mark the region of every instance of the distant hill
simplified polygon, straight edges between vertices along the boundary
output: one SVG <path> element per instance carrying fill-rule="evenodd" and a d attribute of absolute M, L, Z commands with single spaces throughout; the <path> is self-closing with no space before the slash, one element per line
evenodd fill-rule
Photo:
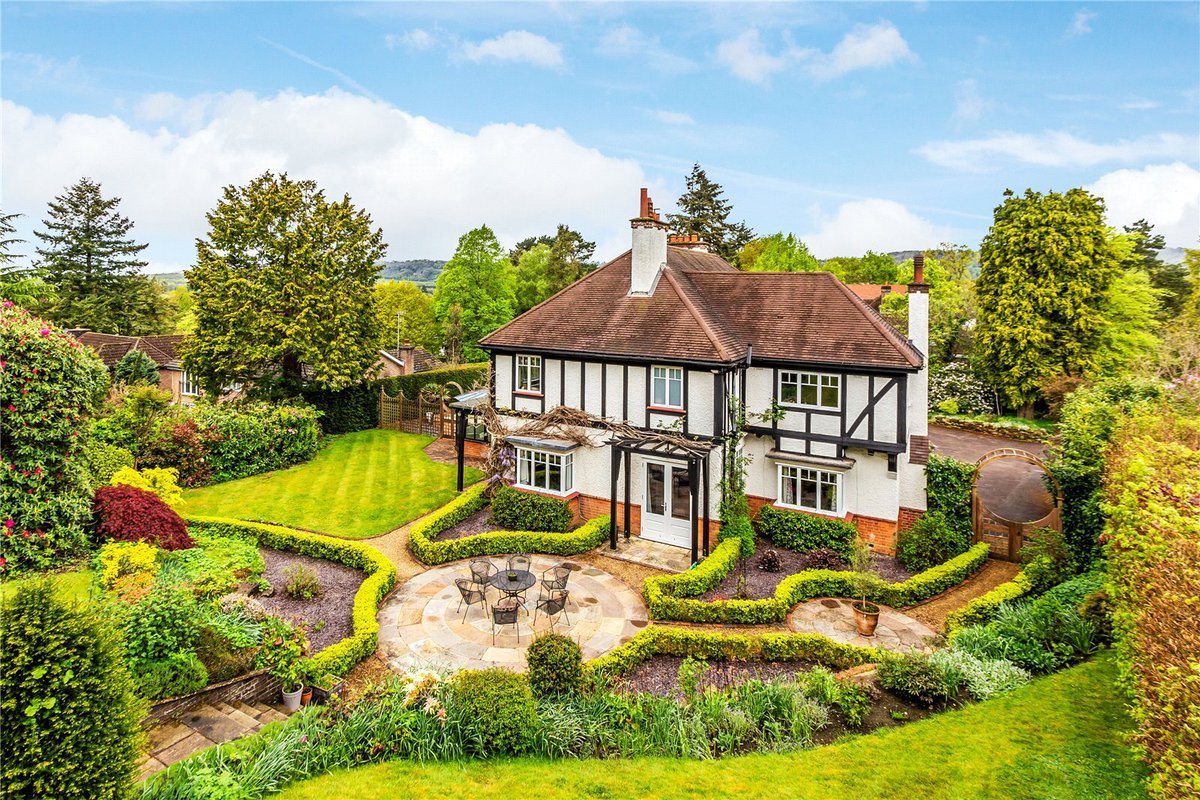
<path fill-rule="evenodd" d="M 394 260 L 385 262 L 381 269 L 379 280 L 384 281 L 411 281 L 427 291 L 432 291 L 446 261 L 442 260 L 416 259 L 399 261 Z"/>
<path fill-rule="evenodd" d="M 148 273 L 147 276 L 163 283 L 168 291 L 177 287 L 186 285 L 187 281 L 182 270 L 177 272 L 155 273 Z"/>
<path fill-rule="evenodd" d="M 1174 264 L 1183 263 L 1185 258 L 1185 248 L 1175 247 L 1168 247 L 1160 251 L 1159 257 L 1162 262 L 1169 264 Z"/>

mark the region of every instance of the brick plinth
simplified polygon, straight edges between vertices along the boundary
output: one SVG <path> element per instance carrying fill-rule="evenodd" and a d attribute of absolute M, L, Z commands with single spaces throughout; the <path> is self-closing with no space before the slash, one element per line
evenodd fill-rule
<path fill-rule="evenodd" d="M 896 539 L 898 524 L 896 520 L 886 520 L 848 513 L 841 520 L 855 525 L 862 540 L 871 544 L 874 550 L 887 555 L 895 555 Z M 751 517 L 756 519 L 760 510 L 765 506 L 771 505 L 775 502 L 769 498 L 754 496 L 748 496 Z M 797 509 L 786 509 L 795 513 L 810 513 Z M 912 512 L 918 515 L 923 512 Z"/>

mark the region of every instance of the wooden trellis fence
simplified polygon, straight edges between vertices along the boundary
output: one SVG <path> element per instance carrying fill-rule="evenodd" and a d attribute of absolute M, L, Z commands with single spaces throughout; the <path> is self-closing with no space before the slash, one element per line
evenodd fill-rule
<path fill-rule="evenodd" d="M 394 397 L 389 396 L 381 387 L 379 409 L 379 427 L 437 437 L 453 436 L 453 414 L 441 398 L 430 398 L 420 394 L 416 400 L 409 400 L 401 394 Z"/>

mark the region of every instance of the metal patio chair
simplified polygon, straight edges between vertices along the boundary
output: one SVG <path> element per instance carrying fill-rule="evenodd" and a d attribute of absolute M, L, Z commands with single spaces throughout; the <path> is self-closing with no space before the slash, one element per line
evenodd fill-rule
<path fill-rule="evenodd" d="M 505 598 L 492 607 L 492 633 L 493 645 L 496 644 L 496 628 L 511 625 L 515 628 L 518 645 L 520 641 L 520 635 L 518 617 L 521 606 L 514 598 Z"/>
<path fill-rule="evenodd" d="M 472 582 L 478 586 L 479 590 L 486 594 L 488 588 L 490 588 L 490 579 L 499 572 L 498 568 L 488 559 L 474 559 L 469 563 L 469 567 Z"/>
<path fill-rule="evenodd" d="M 569 568 L 563 565 L 560 565 L 555 567 L 549 568 L 542 573 L 541 582 L 541 596 L 543 597 L 549 592 L 566 589 L 571 572 Z"/>
<path fill-rule="evenodd" d="M 462 610 L 463 603 L 465 602 L 467 607 L 463 615 L 462 621 L 465 622 L 471 606 L 477 604 L 484 604 L 486 601 L 486 594 L 480 589 L 476 588 L 476 584 L 472 580 L 465 578 L 455 579 L 455 584 L 460 593 L 460 599 L 459 610 Z"/>
<path fill-rule="evenodd" d="M 535 623 L 539 612 L 544 613 L 550 618 L 552 631 L 554 626 L 556 616 L 562 614 L 566 619 L 568 626 L 572 624 L 566 611 L 566 607 L 569 600 L 569 593 L 566 589 L 549 591 L 549 595 L 539 600 L 536 606 L 534 618 Z"/>

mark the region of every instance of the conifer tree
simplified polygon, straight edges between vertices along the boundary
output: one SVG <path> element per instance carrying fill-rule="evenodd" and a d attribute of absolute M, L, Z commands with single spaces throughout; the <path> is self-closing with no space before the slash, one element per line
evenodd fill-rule
<path fill-rule="evenodd" d="M 21 255 L 13 252 L 14 247 L 25 242 L 15 236 L 15 222 L 21 215 L 17 213 L 0 213 L 0 299 L 12 301 L 16 305 L 30 309 L 39 310 L 54 297 L 53 289 L 28 268 L 20 265 Z"/>
<path fill-rule="evenodd" d="M 56 296 L 49 316 L 63 326 L 84 327 L 103 332 L 135 335 L 158 332 L 167 309 L 164 301 L 156 300 L 156 289 L 139 270 L 147 264 L 138 257 L 148 245 L 134 241 L 130 234 L 134 222 L 119 213 L 120 197 L 104 198 L 99 182 L 84 177 L 48 204 L 48 218 L 43 221 L 44 231 L 34 231 L 41 244 L 36 250 L 40 260 L 36 266 L 39 276 L 53 288 Z"/>
<path fill-rule="evenodd" d="M 729 218 L 733 204 L 723 197 L 724 191 L 720 185 L 709 178 L 697 162 L 686 180 L 686 190 L 677 203 L 680 212 L 667 216 L 673 234 L 697 234 L 707 243 L 710 250 L 736 266 L 737 253 L 754 238 L 753 230 L 744 222 L 730 223 Z"/>
<path fill-rule="evenodd" d="M 434 314 L 443 325 L 451 323 L 451 306 L 460 305 L 461 346 L 462 357 L 469 361 L 483 360 L 486 354 L 478 347 L 479 340 L 513 318 L 515 311 L 514 278 L 511 262 L 504 252 L 491 229 L 485 225 L 470 231 L 460 237 L 455 254 L 446 264 L 437 281 L 434 297 Z"/>
<path fill-rule="evenodd" d="M 1130 260 L 1145 272 L 1152 287 L 1159 291 L 1159 319 L 1174 319 L 1180 312 L 1192 289 L 1187 273 L 1187 268 L 1182 264 L 1169 264 L 1162 261 L 1160 255 L 1166 244 L 1164 236 L 1153 233 L 1153 225 L 1143 219 L 1124 227 L 1125 232 L 1133 237 L 1133 249 Z"/>

